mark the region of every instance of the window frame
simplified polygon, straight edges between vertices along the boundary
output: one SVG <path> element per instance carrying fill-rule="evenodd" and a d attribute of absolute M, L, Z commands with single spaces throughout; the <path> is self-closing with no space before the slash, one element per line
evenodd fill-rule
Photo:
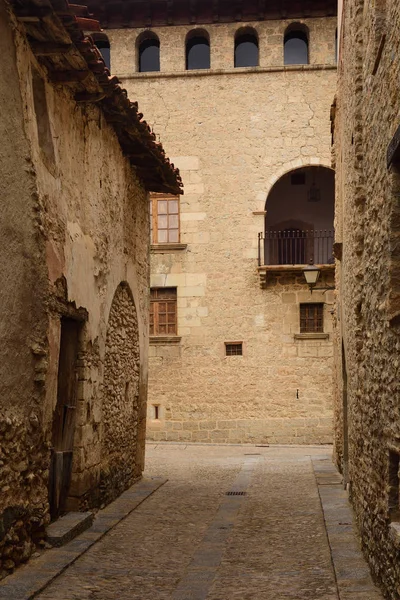
<path fill-rule="evenodd" d="M 159 337 L 178 336 L 177 302 L 177 287 L 153 287 L 150 289 L 149 322 L 149 333 L 151 337 Z M 160 323 L 160 314 L 165 316 L 165 323 Z M 165 311 L 160 311 L 160 305 L 166 303 Z M 168 311 L 168 305 L 173 307 L 173 311 Z M 160 327 L 165 327 L 165 331 L 160 331 Z M 173 319 L 169 320 L 169 315 L 173 315 Z M 168 298 L 168 294 L 173 297 Z"/>
<path fill-rule="evenodd" d="M 181 235 L 180 220 L 180 195 L 171 195 L 160 193 L 152 193 L 150 196 L 150 243 L 155 246 L 160 245 L 175 245 L 180 244 Z M 167 213 L 158 213 L 158 202 L 167 202 Z M 159 217 L 163 216 L 167 216 L 167 227 L 159 228 Z M 177 213 L 169 212 L 169 202 L 177 202 Z M 159 231 L 167 231 L 167 241 L 159 241 Z M 177 215 L 177 227 L 170 227 L 170 217 L 173 217 Z M 177 231 L 177 240 L 170 240 L 170 232 Z"/>
<path fill-rule="evenodd" d="M 324 333 L 324 306 L 325 306 L 323 302 L 308 302 L 304 303 L 300 303 L 299 317 L 300 325 L 300 334 L 319 334 Z M 310 318 L 308 314 L 304 315 L 304 311 L 312 309 L 314 313 Z M 317 314 L 319 310 L 321 312 Z"/>
<path fill-rule="evenodd" d="M 286 29 L 284 33 L 283 46 L 283 62 L 284 66 L 309 65 L 310 63 L 310 35 L 309 30 L 307 26 L 301 23 L 291 23 Z M 306 50 L 306 62 L 300 62 L 297 60 L 294 62 L 289 62 L 287 59 L 287 43 L 294 39 L 297 39 L 301 41 L 305 44 Z"/>

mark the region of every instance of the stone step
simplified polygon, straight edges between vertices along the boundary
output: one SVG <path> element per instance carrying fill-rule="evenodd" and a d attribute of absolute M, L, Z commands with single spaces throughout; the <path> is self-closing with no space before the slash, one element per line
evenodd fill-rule
<path fill-rule="evenodd" d="M 70 512 L 49 525 L 46 530 L 47 538 L 48 543 L 54 547 L 58 547 L 62 546 L 73 539 L 91 526 L 93 522 L 94 516 L 92 512 Z"/>

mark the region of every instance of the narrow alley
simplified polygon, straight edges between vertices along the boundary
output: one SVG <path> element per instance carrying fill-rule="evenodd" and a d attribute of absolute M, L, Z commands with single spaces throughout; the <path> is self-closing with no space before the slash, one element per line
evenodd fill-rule
<path fill-rule="evenodd" d="M 35 597 L 41 600 L 293 600 L 378 600 L 382 597 L 371 582 L 368 569 L 361 555 L 351 522 L 352 516 L 340 479 L 331 462 L 332 449 L 328 447 L 229 446 L 150 444 L 147 449 L 146 477 L 157 476 L 163 483 L 136 508 L 43 589 L 32 595 L 23 585 L 24 577 L 32 582 L 40 569 L 49 571 L 53 562 L 50 553 L 63 562 L 69 546 L 47 551 L 48 559 L 36 558 L 0 585 L 0 598 L 10 600 Z M 96 532 L 96 522 L 104 510 L 99 512 L 91 529 Z M 90 536 L 90 530 L 80 536 L 84 540 Z M 80 546 L 79 537 L 69 545 Z M 122 495 L 114 504 L 125 502 Z"/>

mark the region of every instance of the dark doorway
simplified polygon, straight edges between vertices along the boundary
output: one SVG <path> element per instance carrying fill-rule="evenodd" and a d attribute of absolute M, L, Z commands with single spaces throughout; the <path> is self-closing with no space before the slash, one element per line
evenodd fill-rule
<path fill-rule="evenodd" d="M 287 265 L 302 264 L 306 264 L 306 240 L 304 232 L 299 229 L 287 229 L 278 232 L 278 264 Z"/>
<path fill-rule="evenodd" d="M 79 344 L 79 334 L 82 323 L 72 319 L 62 317 L 61 322 L 61 334 L 58 373 L 57 401 L 53 419 L 51 467 L 49 485 L 49 494 L 50 512 L 53 520 L 65 511 L 71 479 L 73 450 L 76 414 L 77 390 L 77 363 Z"/>

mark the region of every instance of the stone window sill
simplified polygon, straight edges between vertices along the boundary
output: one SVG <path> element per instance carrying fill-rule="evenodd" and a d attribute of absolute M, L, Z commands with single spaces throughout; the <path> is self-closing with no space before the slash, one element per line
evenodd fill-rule
<path fill-rule="evenodd" d="M 164 345 L 175 344 L 179 344 L 181 340 L 181 336 L 150 336 L 150 337 L 149 341 L 150 345 Z"/>
<path fill-rule="evenodd" d="M 294 334 L 294 339 L 297 340 L 319 339 L 329 339 L 329 333 L 300 333 L 298 334 Z"/>
<path fill-rule="evenodd" d="M 165 244 L 151 244 L 150 249 L 152 253 L 171 253 L 186 250 L 187 246 L 187 244 L 179 243 L 167 243 Z"/>
<path fill-rule="evenodd" d="M 229 68 L 215 69 L 206 69 L 190 70 L 171 72 L 149 72 L 121 73 L 117 74 L 118 78 L 123 80 L 136 79 L 149 79 L 166 78 L 189 77 L 199 77 L 221 75 L 231 74 L 240 75 L 251 73 L 289 72 L 297 72 L 301 71 L 305 72 L 314 71 L 337 70 L 337 64 L 307 64 L 305 65 L 274 65 L 262 67 Z"/>

